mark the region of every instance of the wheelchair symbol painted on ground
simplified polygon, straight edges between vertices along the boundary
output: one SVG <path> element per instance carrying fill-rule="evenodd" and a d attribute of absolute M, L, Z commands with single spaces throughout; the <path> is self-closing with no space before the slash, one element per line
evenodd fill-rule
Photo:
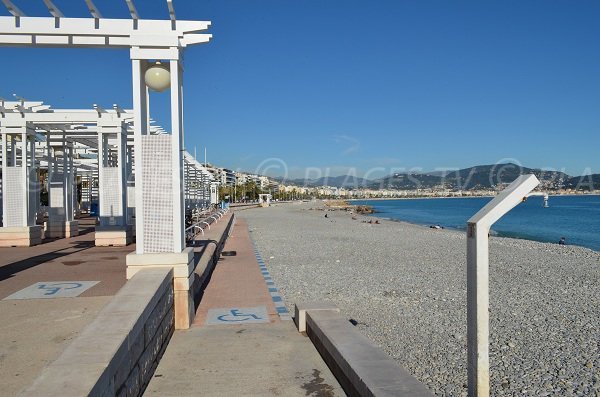
<path fill-rule="evenodd" d="M 252 319 L 259 320 L 262 318 L 253 313 L 243 313 L 236 309 L 231 309 L 230 314 L 222 315 L 217 317 L 219 321 L 230 322 L 239 322 L 246 321 Z"/>
<path fill-rule="evenodd" d="M 76 297 L 95 285 L 99 283 L 99 281 L 53 281 L 49 282 L 39 282 L 14 293 L 2 300 L 27 299 L 67 298 Z"/>
<path fill-rule="evenodd" d="M 233 308 L 211 309 L 209 310 L 206 323 L 210 325 L 238 324 L 243 323 L 245 324 L 250 323 L 269 323 L 268 313 L 267 315 L 266 307 L 262 306 L 263 307 L 239 308 Z"/>
<path fill-rule="evenodd" d="M 78 282 L 71 282 L 69 283 L 55 283 L 43 284 L 39 284 L 37 288 L 47 291 L 43 295 L 53 295 L 61 291 L 61 289 L 68 290 L 80 288 L 84 285 Z"/>

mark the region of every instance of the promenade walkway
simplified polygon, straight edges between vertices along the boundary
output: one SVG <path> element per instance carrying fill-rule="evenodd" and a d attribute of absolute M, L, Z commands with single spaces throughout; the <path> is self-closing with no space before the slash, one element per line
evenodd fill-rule
<path fill-rule="evenodd" d="M 80 227 L 82 235 L 72 238 L 47 241 L 40 245 L 32 247 L 0 248 L 0 378 L 2 382 L 2 395 L 12 396 L 35 380 L 45 365 L 55 360 L 78 333 L 95 318 L 98 313 L 125 283 L 125 255 L 135 249 L 134 245 L 123 247 L 94 247 L 93 218 L 83 218 Z"/>
<path fill-rule="evenodd" d="M 298 333 L 288 315 L 279 314 L 271 294 L 276 287 L 266 285 L 264 273 L 259 266 L 245 221 L 237 218 L 233 233 L 225 245 L 224 251 L 235 252 L 235 256 L 222 256 L 214 272 L 198 308 L 195 322 L 190 330 L 175 332 L 145 394 L 155 396 L 194 396 L 198 395 L 217 396 L 345 396 L 343 391 L 308 338 Z"/>

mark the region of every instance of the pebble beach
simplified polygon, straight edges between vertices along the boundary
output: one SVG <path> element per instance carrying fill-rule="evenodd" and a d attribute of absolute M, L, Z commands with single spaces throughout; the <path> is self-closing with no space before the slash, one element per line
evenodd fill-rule
<path fill-rule="evenodd" d="M 357 322 L 357 328 L 438 396 L 467 396 L 466 343 L 466 238 L 464 232 L 441 230 L 400 222 L 380 220 L 380 224 L 368 223 L 371 217 L 329 210 L 319 201 L 301 203 L 277 204 L 268 208 L 256 208 L 238 211 L 237 215 L 248 221 L 251 235 L 288 307 L 293 312 L 293 303 L 304 301 L 330 301 L 340 308 L 344 316 Z M 600 253 L 585 248 L 505 238 L 491 237 L 490 244 L 490 383 L 492 396 L 600 396 Z"/>

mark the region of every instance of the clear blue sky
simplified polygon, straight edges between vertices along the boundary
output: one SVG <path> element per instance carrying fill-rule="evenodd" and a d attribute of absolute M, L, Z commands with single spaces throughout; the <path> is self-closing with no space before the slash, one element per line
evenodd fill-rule
<path fill-rule="evenodd" d="M 229 0 L 174 0 L 178 19 L 212 20 L 212 42 L 187 49 L 185 80 L 185 143 L 190 152 L 208 147 L 209 162 L 230 168 L 279 174 L 284 172 L 277 159 L 285 161 L 290 177 L 303 176 L 307 167 L 328 168 L 331 175 L 368 172 L 373 177 L 399 169 L 457 168 L 514 159 L 526 166 L 564 169 L 572 175 L 600 171 L 600 1 L 479 1 Z M 42 100 L 54 107 L 88 107 L 93 104 L 131 106 L 131 69 L 127 51 L 95 50 L 15 49 L 1 48 L 2 98 L 15 92 L 31 100 Z M 165 0 L 136 0 L 137 9 L 143 18 L 168 18 Z M 95 1 L 105 17 L 128 17 L 124 0 Z M 53 0 L 67 16 L 88 16 L 83 0 Z M 165 94 L 152 98 L 152 115 L 169 130 Z M 27 15 L 48 15 L 41 0 L 13 0 Z M 2 16 L 9 13 L 0 6 Z"/>

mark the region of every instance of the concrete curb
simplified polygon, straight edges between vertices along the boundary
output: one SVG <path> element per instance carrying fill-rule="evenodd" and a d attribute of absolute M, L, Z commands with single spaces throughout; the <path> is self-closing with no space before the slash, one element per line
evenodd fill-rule
<path fill-rule="evenodd" d="M 361 333 L 347 320 L 339 315 L 339 309 L 328 303 L 320 304 L 296 304 L 296 323 L 299 329 L 304 328 L 307 334 L 329 367 L 348 396 L 361 396 L 432 397 L 433 393 L 411 375 Z"/>

